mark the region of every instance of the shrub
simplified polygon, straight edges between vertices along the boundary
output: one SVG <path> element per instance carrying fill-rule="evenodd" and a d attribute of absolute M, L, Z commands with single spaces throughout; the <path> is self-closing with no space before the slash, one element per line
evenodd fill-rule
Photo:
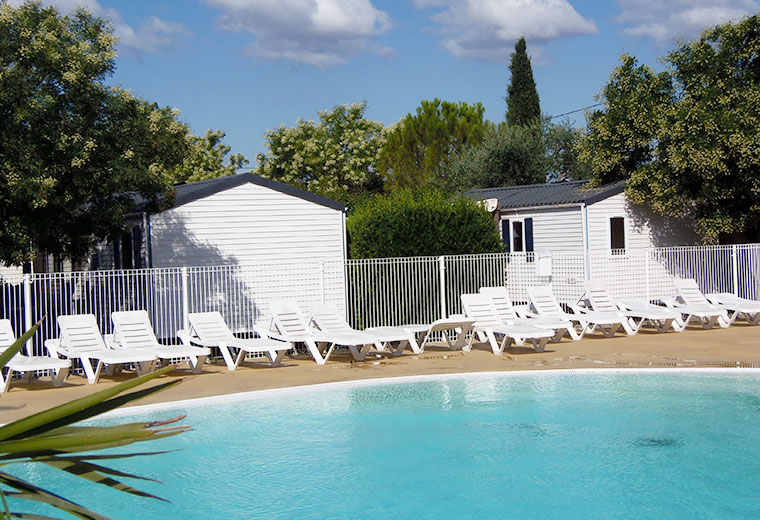
<path fill-rule="evenodd" d="M 419 190 L 407 190 L 388 195 L 381 195 L 365 201 L 357 206 L 347 220 L 350 254 L 352 258 L 371 258 L 470 254 L 499 252 L 501 248 L 499 235 L 495 225 L 489 214 L 471 199 L 460 195 L 453 196 L 445 192 L 429 189 Z"/>

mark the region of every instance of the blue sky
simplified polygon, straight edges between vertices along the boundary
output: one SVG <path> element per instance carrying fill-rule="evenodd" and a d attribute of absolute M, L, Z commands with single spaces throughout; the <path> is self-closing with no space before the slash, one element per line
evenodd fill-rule
<path fill-rule="evenodd" d="M 317 120 L 318 112 L 343 103 L 368 102 L 367 116 L 388 125 L 413 112 L 423 98 L 484 104 L 487 118 L 497 122 L 504 118 L 509 56 L 518 37 L 525 35 L 544 114 L 555 115 L 591 105 L 623 52 L 635 55 L 640 62 L 655 66 L 677 38 L 694 38 L 703 28 L 760 11 L 760 0 L 201 0 L 44 0 L 68 13 L 77 3 L 112 21 L 119 40 L 116 74 L 109 81 L 130 89 L 141 98 L 181 109 L 181 117 L 199 135 L 211 128 L 226 131 L 225 142 L 256 165 L 255 155 L 265 150 L 264 132 L 283 124 L 294 125 L 298 118 Z M 585 124 L 582 112 L 570 116 L 576 127 Z"/>

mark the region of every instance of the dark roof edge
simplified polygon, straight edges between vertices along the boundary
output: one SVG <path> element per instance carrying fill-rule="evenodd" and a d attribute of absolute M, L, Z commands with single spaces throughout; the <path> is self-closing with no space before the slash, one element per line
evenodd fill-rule
<path fill-rule="evenodd" d="M 588 205 L 595 203 L 610 197 L 625 192 L 625 182 L 619 182 L 613 185 L 603 191 L 585 199 L 583 202 Z"/>
<path fill-rule="evenodd" d="M 251 173 L 243 173 L 217 179 L 217 182 L 209 183 L 209 186 L 196 190 L 184 196 L 178 195 L 172 208 L 178 207 L 228 189 L 234 188 L 247 183 L 251 183 L 324 206 L 333 209 L 340 211 L 345 211 L 345 205 L 339 202 L 316 194 Z"/>

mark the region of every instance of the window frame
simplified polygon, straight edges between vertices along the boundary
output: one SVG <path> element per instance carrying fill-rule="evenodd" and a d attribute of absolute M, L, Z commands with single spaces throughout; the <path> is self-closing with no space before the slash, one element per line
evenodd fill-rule
<path fill-rule="evenodd" d="M 628 229 L 626 216 L 622 215 L 612 215 L 608 217 L 607 234 L 607 238 L 608 250 L 611 257 L 619 257 L 626 256 L 628 252 Z M 613 235 L 612 237 L 613 230 L 612 223 L 614 219 L 620 219 L 622 222 L 623 244 L 623 248 L 617 248 L 613 249 Z"/>

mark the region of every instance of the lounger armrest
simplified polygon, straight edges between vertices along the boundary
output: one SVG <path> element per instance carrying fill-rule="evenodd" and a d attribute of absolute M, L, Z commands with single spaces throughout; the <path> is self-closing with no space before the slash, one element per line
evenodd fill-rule
<path fill-rule="evenodd" d="M 261 325 L 254 325 L 251 329 L 262 338 L 273 339 L 286 342 L 290 341 L 286 337 Z"/>
<path fill-rule="evenodd" d="M 103 338 L 107 348 L 116 349 L 121 349 L 122 345 L 118 342 L 116 340 L 114 334 L 106 334 L 102 336 L 104 337 Z"/>
<path fill-rule="evenodd" d="M 44 346 L 50 355 L 55 358 L 60 358 L 62 353 L 64 353 L 61 347 L 61 343 L 59 338 L 52 338 L 44 341 Z"/>
<path fill-rule="evenodd" d="M 179 329 L 176 334 L 179 339 L 183 345 L 188 346 L 192 346 L 192 343 L 190 331 L 187 329 Z"/>
<path fill-rule="evenodd" d="M 591 311 L 590 310 L 586 308 L 576 304 L 569 304 L 568 306 L 573 312 L 573 314 L 579 315 L 583 315 L 587 314 Z"/>
<path fill-rule="evenodd" d="M 518 316 L 519 317 L 524 319 L 529 317 L 530 315 L 529 305 L 515 305 L 513 307 L 515 311 Z"/>
<path fill-rule="evenodd" d="M 524 311 L 524 318 L 541 318 L 542 316 L 541 314 L 537 313 L 526 308 Z"/>

